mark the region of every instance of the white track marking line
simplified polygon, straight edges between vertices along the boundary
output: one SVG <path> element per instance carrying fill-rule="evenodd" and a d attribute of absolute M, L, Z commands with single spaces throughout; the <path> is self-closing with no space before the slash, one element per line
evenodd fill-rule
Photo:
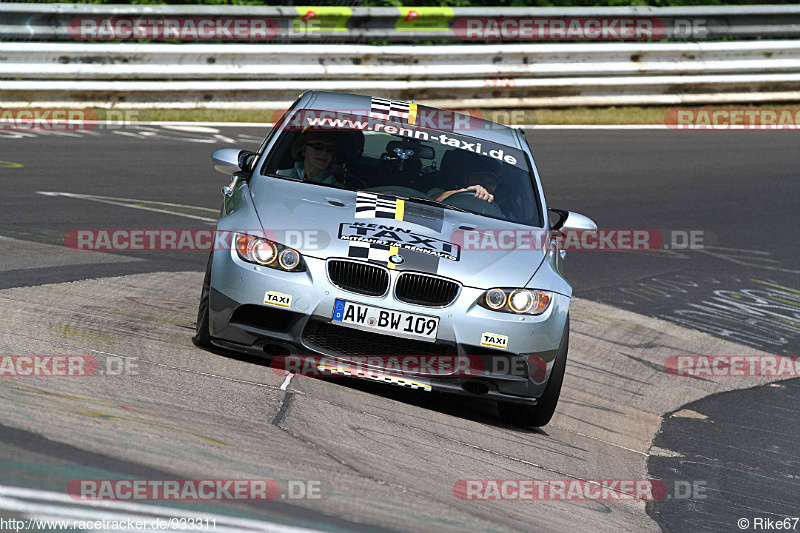
<path fill-rule="evenodd" d="M 84 521 L 101 521 L 125 523 L 127 520 L 151 522 L 156 519 L 168 522 L 170 518 L 190 518 L 176 514 L 171 516 L 160 513 L 134 513 L 122 511 L 108 511 L 80 506 L 70 507 L 19 500 L 14 498 L 0 497 L 0 509 L 17 512 L 39 520 L 56 520 L 70 523 Z M 243 528 L 240 524 L 236 526 L 225 524 L 223 518 L 205 513 L 196 513 L 198 518 L 202 515 L 207 515 L 209 521 L 215 520 L 215 530 L 225 532 L 252 532 L 266 530 L 255 524 L 250 527 Z M 166 531 L 177 529 L 170 528 Z"/>
<path fill-rule="evenodd" d="M 318 530 L 272 523 L 255 519 L 245 519 L 229 515 L 206 512 L 201 512 L 178 508 L 113 500 L 86 501 L 73 499 L 69 495 L 48 491 L 0 485 L 0 508 L 30 514 L 54 515 L 76 519 L 92 519 L 96 516 L 109 516 L 111 520 L 132 517 L 141 519 L 142 515 L 153 517 L 178 518 L 199 518 L 216 521 L 217 527 L 228 528 L 221 531 L 257 531 L 281 533 L 310 533 Z M 51 504 L 68 504 L 68 507 Z M 121 515 L 115 517 L 114 511 Z"/>
<path fill-rule="evenodd" d="M 289 373 L 286 377 L 282 384 L 281 383 L 280 390 L 281 390 L 285 391 L 287 388 L 291 380 L 294 375 L 293 373 Z"/>
<path fill-rule="evenodd" d="M 140 124 L 158 126 L 192 126 L 215 127 L 253 127 L 264 128 L 273 127 L 275 123 L 243 122 L 211 122 L 179 121 L 154 121 L 152 122 L 143 122 Z M 134 120 L 127 123 L 138 124 Z"/>
<path fill-rule="evenodd" d="M 163 202 L 98 196 L 63 192 L 35 191 L 41 195 L 55 197 L 59 196 L 85 200 L 143 210 L 184 217 L 208 222 L 215 223 L 218 219 L 204 217 L 155 208 L 136 205 L 132 205 L 126 202 L 140 203 L 142 202 L 152 204 L 192 209 L 217 213 L 217 210 L 208 208 Z"/>

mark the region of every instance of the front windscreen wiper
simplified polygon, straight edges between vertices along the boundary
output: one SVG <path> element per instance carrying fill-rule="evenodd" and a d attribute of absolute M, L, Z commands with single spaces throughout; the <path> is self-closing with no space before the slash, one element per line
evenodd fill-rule
<path fill-rule="evenodd" d="M 442 207 L 466 213 L 471 213 L 471 212 L 461 208 L 447 204 L 429 198 L 413 196 L 406 199 L 410 200 L 427 205 Z"/>

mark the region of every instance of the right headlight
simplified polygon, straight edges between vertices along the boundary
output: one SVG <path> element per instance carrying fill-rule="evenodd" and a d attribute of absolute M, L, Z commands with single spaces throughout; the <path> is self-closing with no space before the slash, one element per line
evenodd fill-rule
<path fill-rule="evenodd" d="M 486 291 L 478 300 L 478 305 L 491 310 L 508 313 L 538 315 L 544 312 L 549 306 L 553 298 L 552 292 L 522 288 L 494 288 Z"/>
<path fill-rule="evenodd" d="M 284 271 L 302 271 L 306 269 L 302 256 L 298 251 L 267 239 L 242 233 L 235 233 L 233 243 L 239 257 L 244 261 Z"/>

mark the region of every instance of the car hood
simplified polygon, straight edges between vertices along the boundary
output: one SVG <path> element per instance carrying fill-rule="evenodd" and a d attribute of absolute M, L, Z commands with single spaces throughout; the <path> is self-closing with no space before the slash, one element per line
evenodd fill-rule
<path fill-rule="evenodd" d="M 542 232 L 534 228 L 482 216 L 409 201 L 397 201 L 396 197 L 344 190 L 271 177 L 255 177 L 250 182 L 250 194 L 266 236 L 300 251 L 303 255 L 323 259 L 338 257 L 370 260 L 398 270 L 411 270 L 435 274 L 457 280 L 466 286 L 482 288 L 497 287 L 524 287 L 544 260 L 545 252 L 541 246 L 530 245 L 517 250 L 515 246 L 494 245 L 499 232 Z"/>

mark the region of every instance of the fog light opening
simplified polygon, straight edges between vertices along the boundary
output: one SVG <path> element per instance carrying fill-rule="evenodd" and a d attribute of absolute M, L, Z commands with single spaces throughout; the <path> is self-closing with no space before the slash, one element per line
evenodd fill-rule
<path fill-rule="evenodd" d="M 283 346 L 278 344 L 266 344 L 263 348 L 264 354 L 272 356 L 287 356 L 291 354 L 290 350 Z"/>
<path fill-rule="evenodd" d="M 487 394 L 489 390 L 488 386 L 486 384 L 479 382 L 466 382 L 462 384 L 462 388 L 466 391 L 475 394 Z"/>

